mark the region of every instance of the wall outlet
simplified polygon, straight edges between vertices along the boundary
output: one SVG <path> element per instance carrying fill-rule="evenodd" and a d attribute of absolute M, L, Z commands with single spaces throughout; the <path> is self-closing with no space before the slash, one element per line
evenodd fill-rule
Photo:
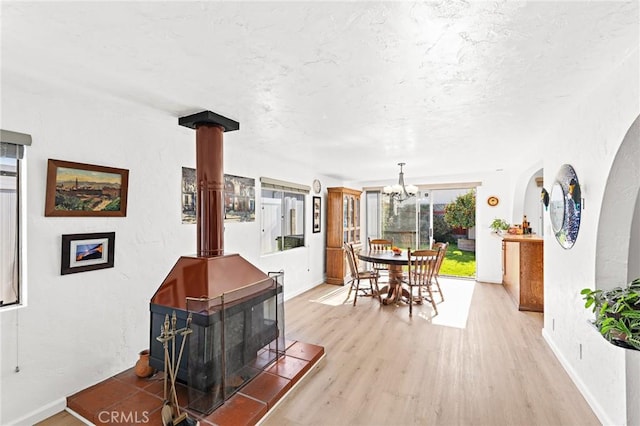
<path fill-rule="evenodd" d="M 582 344 L 579 344 L 579 359 L 582 360 Z"/>

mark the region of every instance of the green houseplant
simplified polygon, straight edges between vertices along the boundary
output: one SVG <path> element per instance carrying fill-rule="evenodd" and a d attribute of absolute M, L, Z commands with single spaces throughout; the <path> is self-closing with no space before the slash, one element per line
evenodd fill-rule
<path fill-rule="evenodd" d="M 498 218 L 496 218 L 491 222 L 490 227 L 495 233 L 499 233 L 502 231 L 506 231 L 508 230 L 510 225 L 506 220 Z"/>
<path fill-rule="evenodd" d="M 594 325 L 607 340 L 616 345 L 640 350 L 640 278 L 636 278 L 625 287 L 617 287 L 610 290 L 592 290 L 586 287 L 581 292 L 585 301 L 585 308 L 591 308 L 595 315 Z"/>

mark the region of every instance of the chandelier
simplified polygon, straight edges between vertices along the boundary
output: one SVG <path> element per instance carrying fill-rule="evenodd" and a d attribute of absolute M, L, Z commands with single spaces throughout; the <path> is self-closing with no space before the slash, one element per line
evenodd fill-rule
<path fill-rule="evenodd" d="M 385 186 L 383 189 L 383 193 L 387 194 L 393 199 L 400 202 L 404 201 L 416 195 L 418 191 L 418 187 L 414 185 L 409 185 L 405 186 L 404 179 L 404 174 L 402 168 L 407 163 L 397 163 L 400 167 L 400 171 L 399 175 L 398 184 L 390 186 Z"/>

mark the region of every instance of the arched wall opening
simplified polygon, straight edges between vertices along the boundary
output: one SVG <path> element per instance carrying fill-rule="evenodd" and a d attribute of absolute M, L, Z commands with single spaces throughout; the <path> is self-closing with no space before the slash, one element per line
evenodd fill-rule
<path fill-rule="evenodd" d="M 543 219 L 544 219 L 542 203 L 540 201 L 540 196 L 543 185 L 543 169 L 539 168 L 530 178 L 526 188 L 523 206 L 523 215 L 526 215 L 534 234 L 543 235 L 544 223 Z"/>
<path fill-rule="evenodd" d="M 531 225 L 533 234 L 543 235 L 540 205 L 540 194 L 542 187 L 538 186 L 538 182 L 542 183 L 543 173 L 542 162 L 537 162 L 535 165 L 525 170 L 518 176 L 514 190 L 512 212 L 510 223 L 516 224 L 521 223 L 524 215 L 526 215 Z"/>
<path fill-rule="evenodd" d="M 595 277 L 596 277 L 596 288 L 607 289 L 626 284 L 627 280 L 629 261 L 632 232 L 632 227 L 637 198 L 640 190 L 640 115 L 635 120 L 626 134 L 614 159 L 605 188 L 598 226 L 597 237 Z"/>
<path fill-rule="evenodd" d="M 596 263 L 596 288 L 609 289 L 618 286 L 624 286 L 640 272 L 640 199 L 640 116 L 635 120 L 626 134 L 614 159 L 605 188 L 597 232 Z M 620 349 L 625 351 L 626 424 L 640 424 L 640 407 L 637 403 L 640 393 L 640 351 Z"/>
<path fill-rule="evenodd" d="M 636 196 L 636 201 L 631 229 L 631 238 L 629 246 L 627 283 L 640 276 L 640 189 Z"/>

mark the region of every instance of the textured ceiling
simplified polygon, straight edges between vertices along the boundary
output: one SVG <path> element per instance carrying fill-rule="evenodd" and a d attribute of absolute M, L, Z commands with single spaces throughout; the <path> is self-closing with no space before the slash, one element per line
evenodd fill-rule
<path fill-rule="evenodd" d="M 307 162 L 319 173 L 348 180 L 364 180 L 379 177 L 397 178 L 398 161 L 406 161 L 406 175 L 423 176 L 492 170 L 542 157 L 540 146 L 546 132 L 595 85 L 639 46 L 639 2 L 479 2 L 453 1 L 424 3 L 402 2 L 32 2 L 1 2 L 3 84 L 23 78 L 45 83 L 52 82 L 145 105 L 175 117 L 209 109 L 239 121 L 247 149 L 277 151 L 287 158 Z"/>

